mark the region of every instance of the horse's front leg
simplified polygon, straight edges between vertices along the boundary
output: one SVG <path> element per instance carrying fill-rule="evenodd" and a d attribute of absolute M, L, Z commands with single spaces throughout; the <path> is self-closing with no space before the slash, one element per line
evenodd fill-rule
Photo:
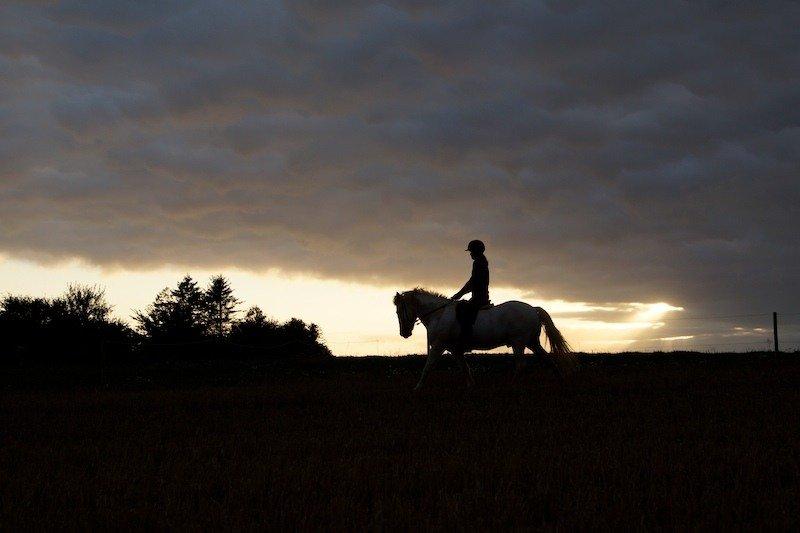
<path fill-rule="evenodd" d="M 457 349 L 453 351 L 453 354 L 458 361 L 462 369 L 466 376 L 467 382 L 467 387 L 473 387 L 475 384 L 474 378 L 471 370 L 466 360 L 463 350 Z"/>
<path fill-rule="evenodd" d="M 439 345 L 435 344 L 429 347 L 426 363 L 422 371 L 419 381 L 414 389 L 416 391 L 420 390 L 424 383 L 430 370 L 435 364 L 443 352 L 443 348 Z"/>

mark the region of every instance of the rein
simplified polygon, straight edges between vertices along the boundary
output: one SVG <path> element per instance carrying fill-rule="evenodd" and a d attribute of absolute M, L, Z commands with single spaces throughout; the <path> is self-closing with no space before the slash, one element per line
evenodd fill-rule
<path fill-rule="evenodd" d="M 419 314 L 418 318 L 421 319 L 430 315 L 435 312 L 457 302 L 451 300 L 431 310 L 424 313 Z"/>

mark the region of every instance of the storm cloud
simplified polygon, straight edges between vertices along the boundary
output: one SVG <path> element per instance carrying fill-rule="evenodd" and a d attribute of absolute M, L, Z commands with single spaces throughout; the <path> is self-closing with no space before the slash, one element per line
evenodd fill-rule
<path fill-rule="evenodd" d="M 797 308 L 800 252 L 800 4 L 793 2 L 391 2 L 275 2 L 74 0 L 58 2 L 3 2 L 0 13 L 0 252 L 47 261 L 77 256 L 98 265 L 146 268 L 162 265 L 271 269 L 373 283 L 457 285 L 467 270 L 462 246 L 473 237 L 487 241 L 494 284 L 517 287 L 541 297 L 594 302 L 669 302 L 701 314 Z"/>

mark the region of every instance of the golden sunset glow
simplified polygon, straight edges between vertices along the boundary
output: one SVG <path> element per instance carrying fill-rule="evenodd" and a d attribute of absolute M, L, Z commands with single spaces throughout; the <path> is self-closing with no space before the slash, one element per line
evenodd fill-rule
<path fill-rule="evenodd" d="M 255 273 L 227 268 L 225 272 L 242 303 L 239 308 L 243 311 L 253 305 L 259 306 L 270 316 L 281 321 L 294 317 L 318 324 L 322 330 L 326 344 L 338 355 L 395 355 L 425 352 L 425 330 L 419 325 L 410 340 L 399 337 L 395 309 L 391 300 L 395 291 L 412 288 L 350 283 L 288 274 L 275 270 L 262 273 Z M 104 288 L 116 316 L 130 322 L 134 310 L 143 308 L 151 302 L 158 291 L 167 286 L 173 286 L 179 278 L 188 272 L 203 285 L 217 270 L 164 268 L 146 271 L 134 271 L 93 267 L 76 260 L 64 263 L 45 265 L 3 257 L 0 261 L 0 282 L 7 293 L 53 296 L 60 294 L 69 283 L 95 284 Z M 496 287 L 491 291 L 494 303 L 512 300 L 519 300 L 548 310 L 574 348 L 584 351 L 620 350 L 664 325 L 663 319 L 671 313 L 680 312 L 682 308 L 664 302 L 642 303 L 595 304 L 560 300 L 540 300 L 514 288 Z M 617 320 L 605 320 L 586 318 L 614 312 Z M 455 292 L 456 286 L 432 288 L 448 294 Z M 690 337 L 675 337 L 671 340 Z"/>
<path fill-rule="evenodd" d="M 188 272 L 203 284 L 212 273 L 228 275 L 239 298 L 280 319 L 292 316 L 317 323 L 336 353 L 402 353 L 423 351 L 420 331 L 407 341 L 397 338 L 389 297 L 396 291 L 421 285 L 453 294 L 469 279 L 471 264 L 463 248 L 475 238 L 485 243 L 491 301 L 520 300 L 546 308 L 580 350 L 735 345 L 733 349 L 763 348 L 774 310 L 795 314 L 800 254 L 796 229 L 798 194 L 796 105 L 794 4 L 753 6 L 682 4 L 677 15 L 671 8 L 579 2 L 441 4 L 333 2 L 132 2 L 126 1 L 0 2 L 0 170 L 0 291 L 57 294 L 71 281 L 102 285 L 124 319 Z M 800 325 L 786 322 L 786 340 L 800 344 Z"/>

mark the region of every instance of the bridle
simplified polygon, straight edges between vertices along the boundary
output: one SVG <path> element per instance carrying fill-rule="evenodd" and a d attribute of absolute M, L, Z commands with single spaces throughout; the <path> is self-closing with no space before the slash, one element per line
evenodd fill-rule
<path fill-rule="evenodd" d="M 447 300 L 446 302 L 432 309 L 420 314 L 415 318 L 414 323 L 415 324 L 419 322 L 423 319 L 434 313 L 451 305 L 457 302 L 453 300 Z"/>

